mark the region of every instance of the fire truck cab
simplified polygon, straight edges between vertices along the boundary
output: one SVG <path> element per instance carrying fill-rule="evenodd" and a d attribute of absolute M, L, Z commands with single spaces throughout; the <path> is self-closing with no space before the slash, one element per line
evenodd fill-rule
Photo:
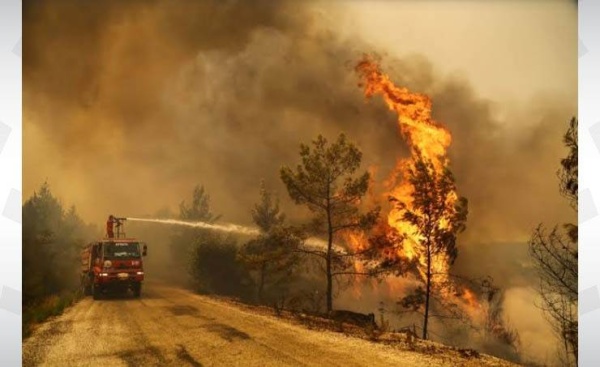
<path fill-rule="evenodd" d="M 81 285 L 84 295 L 92 295 L 94 299 L 99 299 L 110 290 L 119 290 L 124 291 L 131 290 L 136 298 L 140 297 L 144 275 L 143 258 L 147 253 L 147 245 L 133 238 L 105 238 L 85 245 L 81 253 Z"/>

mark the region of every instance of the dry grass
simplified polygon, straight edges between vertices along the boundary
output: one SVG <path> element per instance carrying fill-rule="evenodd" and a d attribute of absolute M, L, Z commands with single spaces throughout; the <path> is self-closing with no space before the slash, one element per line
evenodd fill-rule
<path fill-rule="evenodd" d="M 53 295 L 45 298 L 36 303 L 24 308 L 23 310 L 22 329 L 23 338 L 30 336 L 35 327 L 49 318 L 55 316 L 62 314 L 65 309 L 78 301 L 82 296 L 77 292 L 65 292 L 59 295 Z"/>

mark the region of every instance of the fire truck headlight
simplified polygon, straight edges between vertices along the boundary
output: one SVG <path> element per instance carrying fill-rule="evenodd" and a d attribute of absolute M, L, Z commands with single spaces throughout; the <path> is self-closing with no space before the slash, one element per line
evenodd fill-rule
<path fill-rule="evenodd" d="M 144 275 L 144 272 L 140 271 L 139 272 L 138 270 L 137 275 Z"/>
<path fill-rule="evenodd" d="M 104 277 L 108 276 L 108 273 L 100 273 L 99 275 L 102 277 Z"/>

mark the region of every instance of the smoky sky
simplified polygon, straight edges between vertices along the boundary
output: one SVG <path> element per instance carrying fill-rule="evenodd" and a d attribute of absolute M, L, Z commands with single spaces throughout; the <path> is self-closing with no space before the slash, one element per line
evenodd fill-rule
<path fill-rule="evenodd" d="M 454 138 L 449 152 L 460 193 L 469 199 L 470 212 L 465 242 L 523 241 L 538 222 L 560 223 L 574 216 L 558 193 L 555 173 L 565 152 L 560 141 L 570 117 L 576 113 L 576 95 L 569 99 L 547 95 L 526 101 L 527 108 L 514 111 L 502 118 L 511 120 L 508 125 L 495 112 L 496 102 L 479 96 L 468 79 L 440 76 L 435 61 L 422 56 L 396 57 L 358 37 L 340 37 L 334 28 L 323 23 L 308 3 L 259 1 L 251 3 L 238 1 L 90 3 L 83 6 L 69 2 L 30 2 L 24 3 L 24 189 L 26 198 L 45 180 L 66 205 L 75 205 L 86 221 L 99 222 L 110 213 L 122 216 L 149 215 L 164 207 L 176 211 L 180 200 L 188 199 L 195 184 L 203 184 L 211 196 L 213 209 L 227 221 L 250 223 L 249 209 L 257 199 L 261 178 L 276 192 L 293 220 L 302 220 L 304 212 L 291 203 L 277 175 L 281 165 L 297 165 L 300 142 L 308 143 L 320 133 L 331 139 L 344 131 L 363 151 L 363 167 L 377 166 L 377 181 L 385 180 L 397 159 L 406 155 L 407 149 L 397 132 L 396 118 L 377 97 L 366 102 L 353 68 L 364 52 L 379 54 L 383 67 L 397 84 L 432 96 L 434 117 L 449 128 Z"/>

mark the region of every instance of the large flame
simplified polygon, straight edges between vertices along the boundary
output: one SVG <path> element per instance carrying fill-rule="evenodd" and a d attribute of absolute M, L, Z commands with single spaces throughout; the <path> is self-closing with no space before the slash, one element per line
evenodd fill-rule
<path fill-rule="evenodd" d="M 366 57 L 355 67 L 363 82 L 365 96 L 369 98 L 375 95 L 381 95 L 388 108 L 396 113 L 398 117 L 398 126 L 401 134 L 411 150 L 411 157 L 399 160 L 387 183 L 387 195 L 407 204 L 408 208 L 413 210 L 411 196 L 414 191 L 413 187 L 408 181 L 402 179 L 403 173 L 414 167 L 417 151 L 421 154 L 424 159 L 432 163 L 435 171 L 441 174 L 449 162 L 447 155 L 447 150 L 451 143 L 451 134 L 447 129 L 433 119 L 431 115 L 431 100 L 426 94 L 414 93 L 405 88 L 395 86 L 388 76 L 383 73 L 376 62 L 370 58 Z M 401 219 L 404 212 L 396 208 L 392 208 L 388 214 L 387 223 L 405 237 L 402 248 L 398 249 L 399 255 L 411 259 L 418 258 L 422 270 L 426 265 L 426 259 L 417 249 L 422 239 L 416 232 L 412 225 Z M 432 261 L 433 272 L 444 274 L 449 271 L 449 264 L 445 256 L 433 256 Z M 454 192 L 446 203 L 450 213 L 458 196 Z M 441 221 L 438 226 L 448 226 L 447 222 Z"/>
<path fill-rule="evenodd" d="M 380 95 L 389 109 L 397 114 L 397 124 L 401 136 L 406 142 L 412 154 L 407 158 L 399 159 L 388 180 L 384 183 L 385 197 L 391 197 L 407 205 L 408 210 L 415 210 L 412 204 L 412 196 L 414 188 L 409 181 L 403 178 L 403 174 L 415 166 L 418 152 L 424 160 L 431 162 L 434 172 L 440 175 L 450 163 L 446 152 L 452 141 L 450 131 L 433 119 L 431 113 L 432 103 L 428 95 L 412 92 L 405 88 L 396 86 L 372 58 L 366 57 L 356 65 L 356 70 L 360 77 L 366 98 Z M 417 232 L 413 225 L 403 219 L 404 211 L 394 206 L 387 215 L 387 225 L 403 237 L 402 246 L 393 247 L 392 255 L 389 248 L 381 251 L 381 256 L 385 261 L 392 257 L 417 261 L 420 274 L 424 278 L 427 265 L 427 257 L 419 249 L 423 239 Z M 450 265 L 449 259 L 444 255 L 432 255 L 432 272 L 436 274 L 436 283 L 447 282 Z M 444 296 L 456 294 L 461 296 L 465 307 L 472 310 L 478 307 L 476 297 L 469 289 L 456 289 L 444 291 Z M 446 200 L 447 216 L 437 224 L 441 229 L 450 225 L 449 216 L 453 215 L 458 195 L 453 191 Z M 350 246 L 355 250 L 362 250 L 368 246 L 366 236 L 361 233 L 351 233 L 346 235 Z M 398 289 L 397 282 L 390 280 L 388 286 L 389 290 Z M 361 265 L 356 265 L 358 270 Z"/>

